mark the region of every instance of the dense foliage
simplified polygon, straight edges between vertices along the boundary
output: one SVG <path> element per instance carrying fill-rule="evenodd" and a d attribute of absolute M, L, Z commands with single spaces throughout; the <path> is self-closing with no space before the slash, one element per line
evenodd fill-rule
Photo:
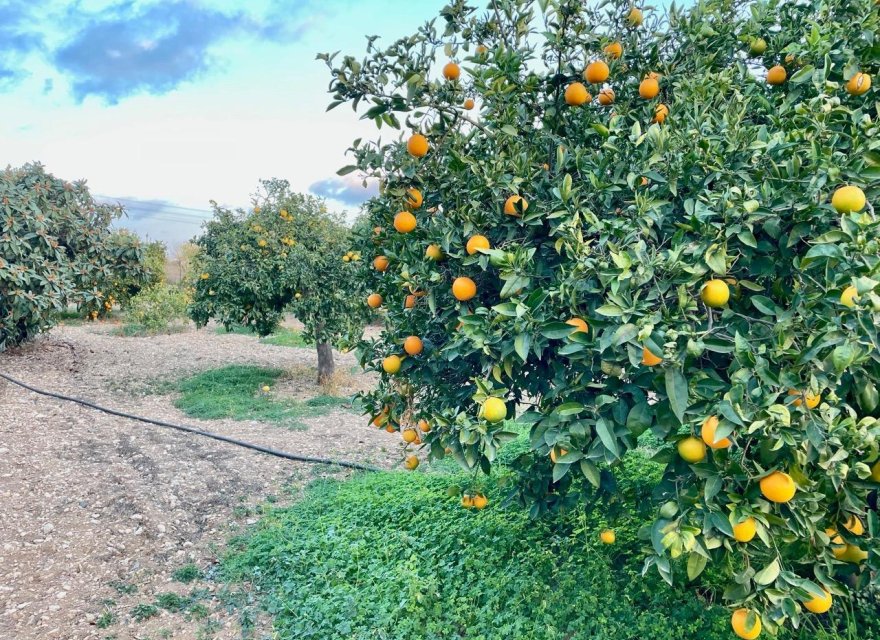
<path fill-rule="evenodd" d="M 315 197 L 293 193 L 285 180 L 269 180 L 263 182 L 250 211 L 233 211 L 214 205 L 215 215 L 197 241 L 200 251 L 195 257 L 192 272 L 194 295 L 189 314 L 200 327 L 214 317 L 229 329 L 242 324 L 262 336 L 271 334 L 288 311 L 304 324 L 303 337 L 318 347 L 320 381 L 327 379 L 333 374 L 332 345 L 342 348 L 352 345 L 361 335 L 368 311 L 362 303 L 364 289 L 354 266 L 359 258 L 350 248 L 350 232 L 339 217 L 329 213 L 323 201 Z"/>
<path fill-rule="evenodd" d="M 0 319 L 0 350 L 24 342 L 53 325 L 53 314 L 71 304 L 88 309 L 93 318 L 113 305 L 112 293 L 103 286 L 123 276 L 131 283 L 139 283 L 147 278 L 140 245 L 135 236 L 111 232 L 111 223 L 122 215 L 122 208 L 96 203 L 83 182 L 72 183 L 57 179 L 37 163 L 17 168 L 8 168 L 0 174 Z"/>
<path fill-rule="evenodd" d="M 870 0 L 738 2 L 711 0 L 661 15 L 620 0 L 497 0 L 483 13 L 457 0 L 441 10 L 442 19 L 383 49 L 371 38 L 364 60 L 326 55 L 335 106 L 348 102 L 381 127 L 405 128 L 404 139 L 354 143 L 352 170 L 383 180 L 382 192 L 367 205 L 371 230 L 362 240 L 365 280 L 385 310 L 385 331 L 362 347 L 363 364 L 382 373 L 381 387 L 364 398 L 377 426 L 404 430 L 422 418 L 431 423 L 424 442 L 434 459 L 450 454 L 466 468 L 488 472 L 506 433 L 500 419 L 517 413 L 531 428 L 531 451 L 519 459 L 516 497 L 536 515 L 616 491 L 615 471 L 640 434 L 650 429 L 664 444 L 655 458 L 667 466 L 653 493 L 656 519 L 642 531 L 647 564 L 671 584 L 679 566 L 692 581 L 708 567 L 726 574 L 725 601 L 746 608 L 731 620 L 742 638 L 789 623 L 797 626 L 823 604 L 878 580 L 878 411 L 880 247 L 873 202 L 880 194 L 880 109 L 870 82 L 880 69 L 880 7 Z"/>
<path fill-rule="evenodd" d="M 128 300 L 126 320 L 147 333 L 155 333 L 167 330 L 173 321 L 185 318 L 189 299 L 187 292 L 184 288 L 163 282 L 159 282 L 140 289 L 138 293 Z"/>

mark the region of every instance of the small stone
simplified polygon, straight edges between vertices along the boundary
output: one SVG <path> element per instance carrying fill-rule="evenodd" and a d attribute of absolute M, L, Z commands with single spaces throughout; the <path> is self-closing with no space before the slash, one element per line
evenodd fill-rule
<path fill-rule="evenodd" d="M 54 526 L 50 523 L 47 523 L 43 525 L 41 529 L 43 533 L 44 534 L 48 535 L 50 533 L 54 530 Z"/>

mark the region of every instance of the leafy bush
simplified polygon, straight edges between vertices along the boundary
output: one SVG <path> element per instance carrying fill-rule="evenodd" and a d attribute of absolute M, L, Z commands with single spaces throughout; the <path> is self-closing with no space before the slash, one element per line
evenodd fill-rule
<path fill-rule="evenodd" d="M 396 429 L 425 418 L 434 425 L 426 440 L 434 459 L 451 454 L 467 470 L 488 472 L 507 433 L 499 419 L 522 409 L 534 455 L 521 457 L 518 498 L 534 515 L 614 493 L 616 467 L 649 429 L 658 439 L 657 456 L 667 467 L 653 494 L 655 518 L 643 537 L 646 563 L 670 583 L 676 574 L 697 578 L 705 568 L 726 574 L 724 601 L 759 612 L 768 632 L 813 618 L 803 605 L 827 592 L 843 597 L 880 580 L 880 520 L 870 498 L 880 483 L 878 322 L 880 318 L 880 222 L 872 205 L 880 195 L 880 150 L 876 88 L 862 92 L 880 69 L 880 7 L 869 0 L 704 1 L 660 15 L 624 0 L 589 3 L 576 0 L 505 0 L 486 13 L 453 1 L 435 22 L 383 49 L 372 39 L 364 60 L 326 54 L 334 106 L 350 104 L 381 127 L 406 129 L 401 139 L 358 140 L 351 149 L 355 163 L 341 170 L 383 180 L 381 194 L 367 204 L 363 278 L 385 309 L 385 332 L 362 346 L 363 365 L 382 374 L 381 387 L 364 399 L 376 423 Z"/>
<path fill-rule="evenodd" d="M 128 302 L 127 319 L 132 323 L 151 333 L 155 333 L 167 330 L 171 322 L 185 317 L 189 298 L 186 292 L 180 287 L 163 283 L 159 283 L 144 288 Z"/>
<path fill-rule="evenodd" d="M 65 310 L 69 303 L 88 309 L 92 318 L 112 305 L 111 294 L 101 286 L 111 281 L 115 274 L 123 274 L 134 282 L 146 277 L 140 246 L 136 238 L 112 233 L 109 225 L 122 214 L 121 208 L 95 203 L 84 182 L 68 183 L 48 174 L 40 164 L 29 164 L 19 168 L 8 168 L 0 174 L 0 350 L 20 344 L 52 326 L 55 320 L 54 313 Z"/>
<path fill-rule="evenodd" d="M 638 560 L 638 528 L 648 521 L 629 510 L 608 521 L 600 511 L 578 507 L 559 516 L 533 522 L 519 509 L 503 509 L 493 505 L 479 513 L 461 510 L 457 497 L 445 497 L 451 478 L 422 474 L 384 473 L 358 476 L 347 482 L 321 481 L 310 487 L 301 503 L 269 513 L 250 534 L 233 542 L 234 549 L 221 565 L 226 578 L 252 580 L 262 591 L 264 606 L 272 613 L 279 638 L 483 639 L 526 638 L 537 640 L 580 638 L 691 640 L 728 640 L 730 633 L 713 588 L 707 588 L 699 598 L 686 589 L 668 589 L 654 571 L 642 577 Z M 663 468 L 634 454 L 620 472 L 620 492 L 631 505 L 649 494 Z M 863 608 L 857 621 L 867 638 L 877 627 L 870 606 Z M 597 533 L 609 525 L 615 528 L 618 542 L 612 546 L 600 545 Z M 813 629 L 800 635 L 781 634 L 780 639 L 818 637 Z M 483 486 L 492 497 L 497 491 L 494 480 Z M 831 624 L 847 624 L 837 616 Z"/>
<path fill-rule="evenodd" d="M 318 353 L 318 378 L 322 383 L 332 377 L 334 366 L 331 345 L 346 349 L 360 338 L 368 313 L 362 302 L 363 288 L 353 264 L 359 259 L 350 249 L 350 232 L 339 217 L 328 213 L 324 202 L 311 196 L 292 193 L 286 180 L 265 180 L 251 211 L 231 211 L 215 205 L 215 216 L 197 242 L 200 250 L 194 259 L 194 298 L 190 310 L 191 317 L 201 327 L 214 317 L 229 329 L 240 324 L 265 337 L 274 332 L 285 312 L 290 312 L 304 324 L 303 339 L 316 345 Z"/>

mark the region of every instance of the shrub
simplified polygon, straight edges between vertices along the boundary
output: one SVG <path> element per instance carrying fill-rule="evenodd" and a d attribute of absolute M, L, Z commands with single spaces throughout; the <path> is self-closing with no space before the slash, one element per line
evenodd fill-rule
<path fill-rule="evenodd" d="M 517 497 L 534 515 L 615 492 L 617 466 L 648 429 L 659 439 L 656 459 L 667 466 L 653 493 L 655 517 L 644 538 L 645 562 L 671 584 L 677 574 L 696 582 L 706 567 L 726 575 L 724 598 L 729 605 L 757 610 L 768 632 L 812 618 L 801 605 L 827 591 L 841 597 L 878 580 L 880 520 L 868 501 L 880 481 L 876 330 L 880 300 L 879 224 L 871 204 L 880 193 L 876 94 L 852 87 L 857 71 L 875 76 L 880 68 L 880 15 L 874 2 L 846 0 L 752 3 L 710 0 L 660 16 L 621 0 L 593 4 L 574 0 L 506 0 L 484 14 L 459 1 L 444 8 L 441 19 L 383 49 L 372 39 L 365 59 L 327 55 L 334 106 L 351 104 L 380 127 L 404 128 L 402 140 L 358 141 L 351 148 L 355 163 L 339 171 L 383 179 L 381 194 L 367 204 L 369 234 L 362 237 L 363 278 L 385 306 L 385 332 L 362 346 L 362 363 L 383 376 L 379 389 L 363 399 L 377 425 L 398 429 L 422 418 L 434 425 L 426 440 L 434 459 L 450 454 L 467 470 L 489 472 L 507 434 L 499 418 L 521 410 L 534 454 L 521 459 Z M 753 517 L 757 536 L 749 542 L 735 540 L 733 526 Z M 417 353 L 402 353 L 401 345 L 410 335 L 419 339 Z M 475 113 L 461 107 L 469 97 L 480 106 Z M 586 81 L 594 101 L 572 83 Z"/>
<path fill-rule="evenodd" d="M 144 288 L 129 301 L 127 312 L 127 320 L 148 332 L 155 333 L 167 330 L 171 322 L 185 317 L 189 298 L 186 292 L 180 287 L 163 283 L 159 283 Z"/>
<path fill-rule="evenodd" d="M 16 169 L 8 168 L 0 174 L 0 307 L 0 350 L 20 344 L 52 326 L 55 312 L 64 311 L 69 303 L 88 308 L 93 319 L 112 305 L 111 294 L 101 287 L 112 275 L 121 273 L 134 280 L 145 277 L 141 249 L 136 239 L 112 233 L 109 225 L 123 213 L 119 208 L 95 203 L 84 182 L 68 183 L 48 174 L 40 164 L 30 164 Z"/>
<path fill-rule="evenodd" d="M 256 195 L 253 210 L 233 212 L 215 205 L 215 216 L 197 242 L 200 250 L 194 259 L 193 277 L 194 297 L 190 310 L 191 317 L 201 327 L 214 317 L 229 329 L 241 324 L 262 336 L 272 334 L 287 311 L 304 324 L 303 338 L 318 348 L 318 380 L 325 383 L 332 377 L 334 369 L 331 345 L 346 349 L 360 338 L 368 313 L 362 302 L 363 286 L 356 276 L 355 264 L 360 259 L 350 248 L 350 232 L 339 217 L 328 213 L 324 202 L 314 197 L 292 193 L 286 180 L 269 180 L 262 183 L 262 192 Z"/>

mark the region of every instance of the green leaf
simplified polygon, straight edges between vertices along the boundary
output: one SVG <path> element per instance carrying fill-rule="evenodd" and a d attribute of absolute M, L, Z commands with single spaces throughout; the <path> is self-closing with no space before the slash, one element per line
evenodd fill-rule
<path fill-rule="evenodd" d="M 634 339 L 638 334 L 638 328 L 636 325 L 628 323 L 620 326 L 613 334 L 612 343 L 613 346 L 618 346 Z"/>
<path fill-rule="evenodd" d="M 544 325 L 541 330 L 541 334 L 546 337 L 552 339 L 561 339 L 566 337 L 574 331 L 576 327 L 563 322 L 551 322 Z"/>
<path fill-rule="evenodd" d="M 620 457 L 618 444 L 611 427 L 603 417 L 601 417 L 597 420 L 596 427 L 596 431 L 601 441 L 605 447 L 616 458 Z"/>
<path fill-rule="evenodd" d="M 776 580 L 780 573 L 780 566 L 777 558 L 775 559 L 760 571 L 755 574 L 754 579 L 757 584 L 764 586 L 772 583 Z"/>
<path fill-rule="evenodd" d="M 667 368 L 665 372 L 665 380 L 666 392 L 673 412 L 680 422 L 684 422 L 684 415 L 688 405 L 688 386 L 686 378 L 680 369 L 676 368 Z"/>
<path fill-rule="evenodd" d="M 350 174 L 359 168 L 355 165 L 348 165 L 335 172 L 340 176 L 344 176 Z"/>
<path fill-rule="evenodd" d="M 706 566 L 708 561 L 707 557 L 697 552 L 691 552 L 688 557 L 687 572 L 688 580 L 693 581 L 702 573 Z"/>
<path fill-rule="evenodd" d="M 651 426 L 652 422 L 652 414 L 649 406 L 647 402 L 643 401 L 634 405 L 630 410 L 627 416 L 626 423 L 626 427 L 635 437 L 639 436 Z"/>
<path fill-rule="evenodd" d="M 610 304 L 604 304 L 596 309 L 596 313 L 608 317 L 617 317 L 623 315 L 624 311 L 616 305 Z"/>
<path fill-rule="evenodd" d="M 528 354 L 531 342 L 531 338 L 529 334 L 525 333 L 519 333 L 514 340 L 514 350 L 523 362 L 526 362 L 528 358 Z"/>
<path fill-rule="evenodd" d="M 597 489 L 600 485 L 600 473 L 598 467 L 592 462 L 584 458 L 580 460 L 580 467 L 582 472 L 588 481 Z"/>

